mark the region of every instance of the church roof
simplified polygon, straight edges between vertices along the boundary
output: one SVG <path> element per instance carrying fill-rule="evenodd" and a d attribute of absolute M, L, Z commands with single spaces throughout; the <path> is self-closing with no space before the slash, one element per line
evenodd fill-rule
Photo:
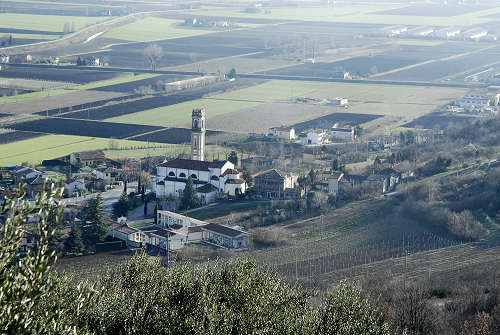
<path fill-rule="evenodd" d="M 276 169 L 271 169 L 261 173 L 254 177 L 257 178 L 278 178 L 282 179 L 285 178 L 286 174 Z"/>
<path fill-rule="evenodd" d="M 239 173 L 239 171 L 235 169 L 228 169 L 226 170 L 225 170 L 223 174 L 220 176 L 225 176 L 229 174 L 236 175 L 240 174 Z"/>
<path fill-rule="evenodd" d="M 224 183 L 227 184 L 243 184 L 246 182 L 242 179 L 229 179 Z"/>
<path fill-rule="evenodd" d="M 196 192 L 201 193 L 205 193 L 217 192 L 218 190 L 215 186 L 209 183 L 208 183 L 196 189 Z"/>
<path fill-rule="evenodd" d="M 175 160 L 168 161 L 161 164 L 158 166 L 164 167 L 185 169 L 201 171 L 209 171 L 209 168 L 222 168 L 227 161 L 202 161 L 187 159 L 173 159 Z"/>

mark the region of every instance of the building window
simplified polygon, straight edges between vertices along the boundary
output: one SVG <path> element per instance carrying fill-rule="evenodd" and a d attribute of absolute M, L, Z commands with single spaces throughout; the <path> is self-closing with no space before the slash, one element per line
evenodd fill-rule
<path fill-rule="evenodd" d="M 191 177 L 193 179 L 197 179 L 197 178 L 196 174 L 192 174 Z"/>
<path fill-rule="evenodd" d="M 220 178 L 215 175 L 213 175 L 212 177 L 211 175 L 211 180 L 218 181 L 219 179 Z"/>
<path fill-rule="evenodd" d="M 172 172 L 169 172 L 168 176 L 173 177 L 175 177 L 175 173 L 171 171 Z"/>
<path fill-rule="evenodd" d="M 179 177 L 182 178 L 186 178 L 186 174 L 184 173 L 180 173 Z"/>

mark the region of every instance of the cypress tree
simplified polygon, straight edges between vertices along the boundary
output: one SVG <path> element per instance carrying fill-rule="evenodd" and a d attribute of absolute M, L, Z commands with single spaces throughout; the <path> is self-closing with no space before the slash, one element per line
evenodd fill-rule
<path fill-rule="evenodd" d="M 180 207 L 185 210 L 188 209 L 199 207 L 200 203 L 200 201 L 196 194 L 196 190 L 195 190 L 193 181 L 191 177 L 189 177 L 186 183 L 186 185 L 183 191 L 183 194 Z"/>
<path fill-rule="evenodd" d="M 76 222 L 73 222 L 72 224 L 70 233 L 64 244 L 65 246 L 65 251 L 68 252 L 75 254 L 80 254 L 85 252 L 85 246 L 82 238 L 82 234 L 81 230 L 79 226 Z"/>

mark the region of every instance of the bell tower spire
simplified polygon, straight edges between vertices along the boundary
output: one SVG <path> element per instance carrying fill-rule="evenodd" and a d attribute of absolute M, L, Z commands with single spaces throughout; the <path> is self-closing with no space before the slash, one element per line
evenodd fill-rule
<path fill-rule="evenodd" d="M 191 159 L 194 160 L 204 161 L 205 155 L 205 134 L 206 130 L 205 119 L 205 109 L 193 109 L 192 114 L 192 121 L 191 144 Z"/>

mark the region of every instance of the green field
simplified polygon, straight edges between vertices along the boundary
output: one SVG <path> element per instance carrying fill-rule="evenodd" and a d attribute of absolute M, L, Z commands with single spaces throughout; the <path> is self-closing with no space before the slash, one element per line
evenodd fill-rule
<path fill-rule="evenodd" d="M 88 25 L 92 25 L 112 18 L 108 17 L 81 17 L 67 16 L 45 15 L 24 14 L 4 13 L 0 13 L 0 28 L 35 30 L 55 32 L 62 32 L 64 28 L 64 24 L 67 23 L 74 24 L 76 31 Z"/>
<path fill-rule="evenodd" d="M 208 73 L 216 73 L 219 71 L 222 73 L 228 73 L 233 68 L 239 73 L 252 73 L 264 71 L 269 71 L 274 69 L 286 67 L 300 64 L 300 63 L 283 59 L 263 58 L 251 58 L 238 56 L 236 57 L 227 57 L 214 59 L 171 67 L 164 68 L 164 70 L 189 71 L 192 71 Z"/>
<path fill-rule="evenodd" d="M 165 147 L 168 145 L 135 141 L 98 138 L 63 135 L 48 135 L 41 137 L 0 145 L 0 166 L 19 164 L 25 162 L 29 162 L 35 164 L 39 164 L 42 160 L 58 158 L 74 152 L 89 150 L 120 148 L 144 147 L 148 145 Z M 152 148 L 150 152 L 155 152 Z"/>
<path fill-rule="evenodd" d="M 55 96 L 60 95 L 74 91 L 73 89 L 53 89 L 55 90 L 40 91 L 23 94 L 18 95 L 14 96 L 10 96 L 0 97 L 0 104 L 6 104 L 19 102 L 28 100 L 39 99 L 44 98 L 48 96 Z"/>
<path fill-rule="evenodd" d="M 208 30 L 185 28 L 178 26 L 178 24 L 184 22 L 180 20 L 166 19 L 163 18 L 149 17 L 114 29 L 104 34 L 103 37 L 112 38 L 123 40 L 138 42 L 160 40 L 178 38 L 206 34 L 212 32 Z"/>
<path fill-rule="evenodd" d="M 493 20 L 484 16 L 499 13 L 500 7 L 465 14 L 447 17 L 429 16 L 417 16 L 395 15 L 376 14 L 376 12 L 405 7 L 405 5 L 386 4 L 382 5 L 353 5 L 327 8 L 321 7 L 271 8 L 266 8 L 267 14 L 264 10 L 260 13 L 244 13 L 241 9 L 227 10 L 213 10 L 207 9 L 194 12 L 192 14 L 211 16 L 248 18 L 296 20 L 303 21 L 316 21 L 333 22 L 356 23 L 381 24 L 427 25 L 438 26 L 468 26 L 486 23 Z"/>
<path fill-rule="evenodd" d="M 350 99 L 352 105 L 347 109 L 339 109 L 339 112 L 386 115 L 391 122 L 401 122 L 431 112 L 439 106 L 450 102 L 464 93 L 465 89 L 447 88 L 434 88 L 411 86 L 372 85 L 363 84 L 306 82 L 292 81 L 269 81 L 262 84 L 217 95 L 193 101 L 131 114 L 106 120 L 114 122 L 133 123 L 149 125 L 178 126 L 189 123 L 191 110 L 195 108 L 205 107 L 208 119 L 217 115 L 225 114 L 271 102 L 281 101 L 285 102 L 292 97 L 307 97 L 331 99 L 337 97 L 346 97 Z M 211 127 L 217 129 L 217 124 Z"/>

